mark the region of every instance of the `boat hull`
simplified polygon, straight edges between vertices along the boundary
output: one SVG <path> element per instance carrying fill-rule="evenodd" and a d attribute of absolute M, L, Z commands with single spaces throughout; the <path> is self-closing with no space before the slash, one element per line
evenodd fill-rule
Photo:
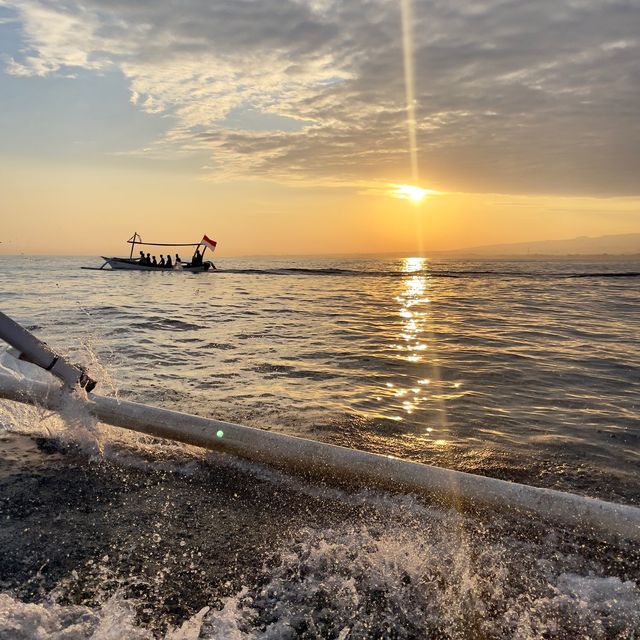
<path fill-rule="evenodd" d="M 178 273 L 185 272 L 190 273 L 194 273 L 206 271 L 216 271 L 215 266 L 209 261 L 204 262 L 201 266 L 182 266 L 178 268 L 175 266 L 171 268 L 153 266 L 141 265 L 137 261 L 126 258 L 111 257 L 101 256 L 106 261 L 102 268 L 108 265 L 114 270 L 127 270 Z"/>

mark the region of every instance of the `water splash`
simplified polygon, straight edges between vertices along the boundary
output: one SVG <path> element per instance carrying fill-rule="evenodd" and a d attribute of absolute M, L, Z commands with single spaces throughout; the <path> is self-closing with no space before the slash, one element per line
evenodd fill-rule
<path fill-rule="evenodd" d="M 549 561 L 531 564 L 523 575 L 516 577 L 511 573 L 514 563 L 513 550 L 495 541 L 478 548 L 455 517 L 444 524 L 438 535 L 417 537 L 411 529 L 396 527 L 368 531 L 356 528 L 323 531 L 305 530 L 259 589 L 244 589 L 224 602 L 223 611 L 204 620 L 205 637 L 264 638 L 300 637 L 319 638 L 426 637 L 469 638 L 539 638 L 551 632 L 556 637 L 584 637 L 599 638 L 630 637 L 640 628 L 640 591 L 634 581 L 565 572 Z"/>
<path fill-rule="evenodd" d="M 159 635 L 148 630 L 135 615 L 146 608 L 143 601 L 124 599 L 119 591 L 103 597 L 95 606 L 62 605 L 60 588 L 38 604 L 28 604 L 6 593 L 0 596 L 0 636 L 18 640 L 41 636 L 69 640 L 92 638 L 163 638 L 167 640 L 234 640 L 296 638 L 393 638 L 440 637 L 459 640 L 516 638 L 530 640 L 543 637 L 633 638 L 640 629 L 640 590 L 634 581 L 606 574 L 602 566 L 564 554 L 544 539 L 538 543 L 509 538 L 495 538 L 493 532 L 471 524 L 458 515 L 442 514 L 430 525 L 428 521 L 410 521 L 403 511 L 398 522 L 390 526 L 387 519 L 367 523 L 349 523 L 329 529 L 302 528 L 275 562 L 265 566 L 262 578 L 219 603 L 201 607 L 197 613 Z M 74 573 L 69 582 L 83 578 Z"/>
<path fill-rule="evenodd" d="M 77 605 L 64 605 L 51 598 L 41 604 L 25 603 L 4 592 L 0 597 L 0 638 L 15 640 L 32 640 L 36 638 L 46 638 L 50 640 L 152 640 L 157 637 L 152 632 L 140 625 L 136 618 L 135 601 L 123 599 L 118 592 L 96 607 Z M 197 640 L 200 636 L 204 616 L 209 612 L 210 607 L 204 607 L 199 613 L 187 620 L 181 625 L 171 629 L 164 635 L 164 640 Z"/>

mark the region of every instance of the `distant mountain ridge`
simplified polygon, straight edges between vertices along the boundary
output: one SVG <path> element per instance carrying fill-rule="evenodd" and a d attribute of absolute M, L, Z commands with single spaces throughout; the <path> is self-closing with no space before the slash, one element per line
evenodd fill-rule
<path fill-rule="evenodd" d="M 511 243 L 479 246 L 450 251 L 437 252 L 443 254 L 459 256 L 465 255 L 484 256 L 516 256 L 539 255 L 557 256 L 578 255 L 613 255 L 640 254 L 640 233 L 608 235 L 594 237 L 583 236 L 570 239 Z"/>

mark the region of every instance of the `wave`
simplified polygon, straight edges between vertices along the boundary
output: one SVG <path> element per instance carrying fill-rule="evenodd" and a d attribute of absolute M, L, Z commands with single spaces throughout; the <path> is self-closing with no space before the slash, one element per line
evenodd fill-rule
<path fill-rule="evenodd" d="M 586 277 L 609 277 L 613 278 L 634 277 L 640 277 L 640 272 L 618 272 L 614 273 L 604 272 L 596 272 L 594 273 L 582 273 L 572 274 L 567 277 L 573 277 L 577 278 Z"/>
<path fill-rule="evenodd" d="M 405 278 L 415 276 L 421 276 L 433 278 L 462 278 L 485 277 L 498 277 L 534 279 L 597 278 L 635 278 L 640 277 L 640 271 L 619 272 L 574 272 L 570 273 L 556 272 L 508 271 L 500 270 L 448 270 L 426 269 L 409 272 L 331 268 L 312 268 L 288 267 L 286 268 L 262 269 L 253 268 L 243 269 L 219 269 L 218 273 L 225 273 L 243 275 L 290 276 L 294 275 L 309 276 L 371 277 L 384 278 Z"/>
<path fill-rule="evenodd" d="M 200 328 L 200 325 L 168 317 L 150 316 L 140 321 L 130 323 L 130 328 L 135 329 L 140 329 L 161 330 L 174 332 L 179 331 L 195 330 Z"/>

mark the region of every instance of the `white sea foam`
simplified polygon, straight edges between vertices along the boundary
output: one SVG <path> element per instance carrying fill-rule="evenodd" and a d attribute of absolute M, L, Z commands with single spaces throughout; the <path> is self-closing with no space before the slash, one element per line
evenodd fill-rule
<path fill-rule="evenodd" d="M 510 576 L 508 555 L 515 551 L 499 543 L 488 544 L 479 552 L 472 549 L 460 524 L 452 520 L 433 537 L 423 538 L 410 529 L 393 527 L 377 534 L 359 529 L 348 529 L 318 532 L 307 529 L 271 575 L 269 581 L 256 591 L 244 590 L 225 601 L 222 612 L 206 616 L 204 628 L 206 637 L 269 638 L 309 637 L 356 638 L 385 637 L 392 632 L 394 637 L 513 638 L 531 639 L 545 637 L 631 638 L 640 631 L 640 591 L 634 582 L 612 577 L 558 573 Z"/>
<path fill-rule="evenodd" d="M 150 631 L 136 623 L 134 605 L 116 594 L 96 608 L 62 605 L 50 600 L 40 604 L 25 603 L 5 593 L 0 595 L 0 640 L 151 640 L 155 637 Z M 203 619 L 210 607 L 204 607 L 201 611 L 178 627 L 170 630 L 164 635 L 165 640 L 197 640 L 200 636 Z"/>
<path fill-rule="evenodd" d="M 377 529 L 349 527 L 322 530 L 304 529 L 281 557 L 281 563 L 268 571 L 260 584 L 244 588 L 215 608 L 204 607 L 193 617 L 162 635 L 165 640 L 231 640 L 305 638 L 382 638 L 444 637 L 463 640 L 481 638 L 534 640 L 546 637 L 604 639 L 637 637 L 640 627 L 640 590 L 635 583 L 612 576 L 580 575 L 534 562 L 528 574 L 512 575 L 509 568 L 512 549 L 500 542 L 488 542 L 483 550 L 471 549 L 463 521 L 453 518 L 428 536 L 417 536 L 413 529 L 393 525 Z M 136 622 L 135 607 L 142 603 L 126 601 L 116 593 L 97 607 L 64 606 L 51 597 L 38 604 L 28 604 L 7 593 L 0 595 L 0 639 L 51 638 L 61 640 L 152 638 L 151 632 Z"/>
<path fill-rule="evenodd" d="M 128 603 L 115 596 L 96 609 L 82 606 L 62 606 L 51 600 L 40 604 L 24 603 L 8 594 L 0 594 L 0 639 L 5 640 L 33 640 L 37 639 L 64 640 L 82 640 L 90 638 L 96 640 L 118 640 L 126 638 L 132 640 L 146 640 L 152 638 L 150 632 L 136 626 L 134 608 Z"/>

